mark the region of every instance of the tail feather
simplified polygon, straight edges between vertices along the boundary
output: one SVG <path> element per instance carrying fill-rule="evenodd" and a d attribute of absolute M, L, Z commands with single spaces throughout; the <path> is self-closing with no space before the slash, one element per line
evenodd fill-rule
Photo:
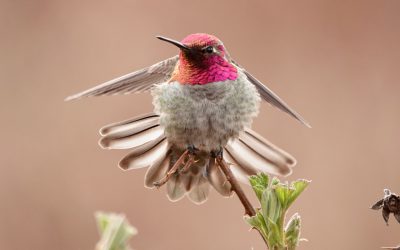
<path fill-rule="evenodd" d="M 253 167 L 249 167 L 246 165 L 240 165 L 233 157 L 229 151 L 228 151 L 225 146 L 225 152 L 223 156 L 225 161 L 230 165 L 230 168 L 236 178 L 240 181 L 244 183 L 248 183 L 248 176 L 254 175 L 258 173 L 257 172 Z"/>
<path fill-rule="evenodd" d="M 107 125 L 100 129 L 100 131 L 99 131 L 102 136 L 109 135 L 113 134 L 114 135 L 124 136 L 137 133 L 146 128 L 150 126 L 159 125 L 159 115 L 158 115 L 154 113 L 150 113 L 139 116 L 130 119 Z"/>
<path fill-rule="evenodd" d="M 230 184 L 222 171 L 218 166 L 216 163 L 216 159 L 212 157 L 210 157 L 209 163 L 206 170 L 207 174 L 207 178 L 209 182 L 214 188 L 217 192 L 226 197 L 228 197 L 232 195 L 231 185 Z"/>
<path fill-rule="evenodd" d="M 295 158 L 283 150 L 279 148 L 270 142 L 254 131 L 250 129 L 246 128 L 240 137 L 246 144 L 254 145 L 255 150 L 260 154 L 264 155 L 271 158 L 271 161 L 280 162 L 280 164 L 285 164 L 291 167 L 297 164 Z"/>
<path fill-rule="evenodd" d="M 183 188 L 184 188 L 186 192 L 190 192 L 194 187 L 197 183 L 198 178 L 198 174 L 186 173 L 180 173 L 181 176 L 182 174 L 183 182 Z"/>
<path fill-rule="evenodd" d="M 107 135 L 100 139 L 99 143 L 102 148 L 107 149 L 128 149 L 133 148 L 144 145 L 149 142 L 159 141 L 165 138 L 163 128 L 158 125 L 154 125 L 154 126 L 144 129 L 139 132 L 125 136 L 119 137 L 120 136 Z"/>
<path fill-rule="evenodd" d="M 154 182 L 158 181 L 166 175 L 169 169 L 170 164 L 171 152 L 169 149 L 165 156 L 160 163 L 156 163 L 152 164 L 146 172 L 145 177 L 145 187 L 150 188 L 155 188 L 154 183 Z"/>
<path fill-rule="evenodd" d="M 161 165 L 163 161 L 166 157 L 168 151 L 170 147 L 166 139 L 164 139 L 148 150 L 144 151 L 140 147 L 135 150 L 123 158 L 119 163 L 120 169 L 127 170 L 147 167 L 152 166 L 157 166 Z"/>
<path fill-rule="evenodd" d="M 184 186 L 184 182 L 185 180 L 183 175 L 177 174 L 175 175 L 173 175 L 168 181 L 166 185 L 167 185 L 167 197 L 172 201 L 177 201 L 183 198 L 186 192 Z"/>
<path fill-rule="evenodd" d="M 240 167 L 248 174 L 253 174 L 253 172 L 265 172 L 277 175 L 281 175 L 285 176 L 291 173 L 291 168 L 295 163 L 294 158 L 289 155 L 261 137 L 257 137 L 258 135 L 254 132 L 248 129 L 248 130 L 240 134 L 238 138 L 229 142 L 228 143 L 225 148 L 229 155 L 236 163 Z"/>
<path fill-rule="evenodd" d="M 193 202 L 197 204 L 203 203 L 207 199 L 209 191 L 209 185 L 207 181 L 204 176 L 206 166 L 208 163 L 208 159 L 205 158 L 204 155 L 199 156 L 199 158 L 194 162 L 192 164 L 187 171 L 183 172 L 178 172 L 171 177 L 167 184 L 167 192 L 168 198 L 172 201 L 176 201 L 181 199 L 185 194 Z M 173 150 L 170 165 L 170 169 L 179 157 L 183 152 L 178 149 Z"/>
<path fill-rule="evenodd" d="M 102 148 L 109 149 L 126 149 L 139 147 L 143 145 L 150 144 L 146 146 L 151 147 L 165 138 L 163 130 L 159 124 L 159 116 L 153 113 L 143 115 L 135 118 L 112 124 L 106 126 L 100 129 L 100 134 L 104 137 L 99 140 L 99 144 Z"/>
<path fill-rule="evenodd" d="M 188 198 L 193 202 L 197 204 L 199 204 L 204 203 L 207 199 L 209 194 L 210 188 L 210 186 L 206 178 L 204 178 L 204 176 L 200 174 L 201 175 L 198 175 L 194 186 L 188 194 Z"/>

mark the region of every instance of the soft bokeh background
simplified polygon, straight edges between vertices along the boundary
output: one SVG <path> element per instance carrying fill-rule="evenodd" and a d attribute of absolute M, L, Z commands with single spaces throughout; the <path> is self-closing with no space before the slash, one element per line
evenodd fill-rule
<path fill-rule="evenodd" d="M 289 1 L 140 1 L 124 0 L 118 1 L 2 0 L 0 8 L 0 94 L 1 127 L 0 162 L 0 249 L 61 249 L 93 249 L 98 237 L 93 215 L 96 210 L 124 212 L 140 232 L 131 243 L 137 250 L 219 249 L 264 249 L 263 243 L 256 232 L 252 232 L 242 219 L 243 210 L 237 198 L 225 199 L 213 192 L 208 202 L 201 206 L 193 205 L 186 199 L 176 203 L 168 202 L 164 190 L 148 190 L 143 187 L 144 170 L 123 172 L 115 166 L 126 151 L 103 151 L 97 146 L 98 130 L 101 126 L 152 110 L 150 94 L 96 98 L 64 103 L 64 97 L 110 79 L 154 63 L 177 53 L 177 49 L 153 38 L 159 34 L 178 39 L 196 31 L 215 34 L 222 39 L 233 57 L 276 92 L 312 123 L 313 129 L 308 129 L 264 103 L 260 116 L 254 121 L 254 129 L 298 158 L 298 164 L 289 180 L 305 177 L 313 181 L 289 214 L 299 212 L 303 219 L 302 236 L 309 239 L 298 249 L 375 249 L 400 243 L 400 225 L 391 217 L 389 227 L 385 225 L 380 213 L 368 208 L 383 195 L 383 187 L 400 193 L 399 151 L 400 147 L 400 0 L 323 1 L 319 0 Z M 249 187 L 245 191 L 256 201 Z"/>

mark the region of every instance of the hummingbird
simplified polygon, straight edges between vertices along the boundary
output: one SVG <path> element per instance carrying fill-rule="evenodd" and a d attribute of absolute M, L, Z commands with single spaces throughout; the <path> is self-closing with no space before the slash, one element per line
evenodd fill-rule
<path fill-rule="evenodd" d="M 296 119 L 306 126 L 311 127 L 305 120 L 272 91 L 232 59 L 221 40 L 213 35 L 201 33 L 187 35 L 181 42 L 166 37 L 156 36 L 161 40 L 176 46 L 179 50 L 179 54 L 137 71 L 125 75 L 66 98 L 70 100 L 96 96 L 137 93 L 150 91 L 153 98 L 154 112 L 108 125 L 100 129 L 101 138 L 99 144 L 104 149 L 131 149 L 130 153 L 119 162 L 119 167 L 126 170 L 148 167 L 145 177 L 145 187 L 154 189 L 166 183 L 168 199 L 175 202 L 186 196 L 194 203 L 200 204 L 206 201 L 212 186 L 217 192 L 226 197 L 232 196 L 232 188 L 226 177 L 216 163 L 216 157 L 222 157 L 229 165 L 231 170 L 236 178 L 246 183 L 248 176 L 263 172 L 283 176 L 289 175 L 296 161 L 292 156 L 276 146 L 251 129 L 251 123 L 258 114 L 260 103 L 262 99 Z"/>

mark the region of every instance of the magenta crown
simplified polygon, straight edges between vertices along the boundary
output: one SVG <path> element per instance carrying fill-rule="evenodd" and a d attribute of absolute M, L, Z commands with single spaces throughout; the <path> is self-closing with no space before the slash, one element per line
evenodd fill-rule
<path fill-rule="evenodd" d="M 183 84 L 202 85 L 210 83 L 237 79 L 238 74 L 237 69 L 231 62 L 221 41 L 215 36 L 203 33 L 197 33 L 186 36 L 181 42 L 189 47 L 196 48 L 203 48 L 211 45 L 214 49 L 214 52 L 201 57 L 199 62 L 194 61 L 187 57 L 181 50 L 180 57 L 179 67 L 175 73 L 173 79 Z"/>
<path fill-rule="evenodd" d="M 196 34 L 191 34 L 184 38 L 181 42 L 186 45 L 191 46 L 213 46 L 222 45 L 222 43 L 216 36 L 208 34 L 202 33 L 194 33 Z"/>

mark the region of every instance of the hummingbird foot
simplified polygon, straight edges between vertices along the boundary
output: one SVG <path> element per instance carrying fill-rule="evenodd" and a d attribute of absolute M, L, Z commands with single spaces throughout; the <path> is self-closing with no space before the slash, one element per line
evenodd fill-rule
<path fill-rule="evenodd" d="M 192 165 L 195 161 L 195 156 L 199 149 L 195 148 L 193 145 L 189 145 L 187 148 L 188 154 L 188 158 L 186 162 L 183 167 L 179 170 L 179 173 L 184 173 L 188 171 L 188 170 Z"/>
<path fill-rule="evenodd" d="M 195 154 L 200 150 L 198 149 L 193 145 L 189 145 L 188 147 L 187 145 L 187 150 L 188 150 L 190 154 L 194 155 Z"/>
<path fill-rule="evenodd" d="M 211 151 L 211 157 L 216 158 L 221 158 L 222 160 L 223 156 L 223 149 L 221 146 L 220 149 L 215 151 Z"/>
<path fill-rule="evenodd" d="M 172 167 L 163 178 L 158 181 L 154 182 L 153 185 L 158 188 L 159 188 L 165 184 L 166 183 L 167 183 L 171 176 L 177 172 L 179 168 L 184 162 L 185 159 L 190 152 L 188 151 L 190 150 L 185 150 L 179 158 Z M 186 166 L 189 161 L 184 165 Z"/>
<path fill-rule="evenodd" d="M 188 170 L 192 165 L 195 161 L 194 160 L 195 155 L 190 153 L 187 155 L 189 155 L 188 159 L 185 164 L 179 171 L 179 173 L 186 173 Z"/>

